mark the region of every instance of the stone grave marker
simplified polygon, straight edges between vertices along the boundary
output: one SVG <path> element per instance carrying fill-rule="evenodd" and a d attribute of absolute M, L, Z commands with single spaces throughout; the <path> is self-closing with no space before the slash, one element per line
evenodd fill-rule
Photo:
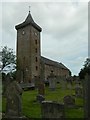
<path fill-rule="evenodd" d="M 75 107 L 75 98 L 72 96 L 68 95 L 64 97 L 63 100 L 65 107 Z"/>
<path fill-rule="evenodd" d="M 66 89 L 66 83 L 65 79 L 61 79 L 60 83 L 61 85 L 61 89 L 64 90 Z"/>
<path fill-rule="evenodd" d="M 83 89 L 80 85 L 76 85 L 75 90 L 75 96 L 78 97 L 83 97 Z"/>
<path fill-rule="evenodd" d="M 64 120 L 62 119 L 65 117 L 64 110 L 64 105 L 56 102 L 50 101 L 43 101 L 42 104 L 41 109 L 42 117 L 43 119 L 47 119 L 48 118 L 50 120 L 55 119 L 53 118 L 57 119 L 56 118 Z"/>
<path fill-rule="evenodd" d="M 67 83 L 67 88 L 71 90 L 72 88 L 72 87 L 71 83 Z"/>
<path fill-rule="evenodd" d="M 34 76 L 33 80 L 35 85 L 36 90 L 38 87 L 38 83 L 39 79 L 38 76 Z"/>
<path fill-rule="evenodd" d="M 38 94 L 36 98 L 36 99 L 39 103 L 43 103 L 41 102 L 45 100 L 45 97 L 42 95 Z"/>
<path fill-rule="evenodd" d="M 72 89 L 73 88 L 72 85 L 72 77 L 68 77 L 66 78 L 67 84 L 67 89 Z"/>
<path fill-rule="evenodd" d="M 52 70 L 51 73 L 49 77 L 49 87 L 52 91 L 56 89 L 56 78 Z"/>
<path fill-rule="evenodd" d="M 5 94 L 6 100 L 6 109 L 5 118 L 16 118 L 17 119 L 22 118 L 22 104 L 21 100 L 22 90 L 18 83 L 9 76 L 8 75 L 9 79 L 9 83 L 7 87 L 6 88 Z"/>
<path fill-rule="evenodd" d="M 36 97 L 36 101 L 40 102 L 40 103 L 45 100 L 45 95 L 44 97 L 45 93 L 45 87 L 44 82 L 39 76 L 38 81 L 37 87 L 38 89 L 38 95 Z"/>
<path fill-rule="evenodd" d="M 44 82 L 40 82 L 38 85 L 38 94 L 36 98 L 39 103 L 40 101 L 40 103 L 45 100 L 45 96 L 44 98 L 45 92 L 45 87 L 43 83 Z"/>
<path fill-rule="evenodd" d="M 38 92 L 39 94 L 44 96 L 45 94 L 45 87 L 43 82 L 40 82 L 38 85 Z"/>
<path fill-rule="evenodd" d="M 90 75 L 88 74 L 86 74 L 84 81 L 83 79 L 84 92 L 84 112 L 85 118 L 87 118 L 89 120 L 90 118 Z"/>

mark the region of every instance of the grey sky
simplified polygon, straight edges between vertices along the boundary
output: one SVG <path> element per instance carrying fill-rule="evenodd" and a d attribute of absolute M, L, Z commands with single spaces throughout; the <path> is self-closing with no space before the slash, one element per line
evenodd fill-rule
<path fill-rule="evenodd" d="M 26 18 L 28 14 L 28 7 L 30 4 L 31 8 L 31 14 L 35 22 L 42 27 L 41 40 L 41 54 L 46 57 L 56 61 L 61 62 L 67 66 L 72 72 L 72 73 L 77 75 L 83 65 L 83 63 L 88 55 L 88 3 L 84 3 L 76 2 L 78 3 L 68 2 L 61 2 L 55 3 L 57 2 L 37 3 L 32 3 L 22 2 L 24 3 L 18 2 L 13 3 L 9 2 L 7 2 L 2 3 L 2 30 L 0 30 L 0 31 L 2 34 L 2 44 L 3 46 L 7 45 L 7 46 L 16 50 L 16 34 L 15 25 L 16 25 L 24 21 Z M 1 45 L 1 40 L 0 43 Z"/>

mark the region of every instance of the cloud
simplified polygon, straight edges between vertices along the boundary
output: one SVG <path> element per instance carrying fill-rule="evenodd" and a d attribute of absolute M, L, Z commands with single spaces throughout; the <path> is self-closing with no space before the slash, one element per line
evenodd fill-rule
<path fill-rule="evenodd" d="M 16 25 L 22 22 L 26 19 L 28 12 L 28 6 L 31 6 L 31 13 L 33 18 L 36 23 L 42 27 L 41 40 L 41 53 L 42 55 L 57 61 L 59 62 L 63 62 L 66 66 L 70 67 L 70 68 L 73 73 L 73 74 L 77 74 L 81 67 L 82 63 L 88 55 L 88 30 L 88 8 L 86 3 L 78 3 L 76 6 L 74 3 L 70 2 L 60 2 L 62 3 L 51 2 L 47 3 L 43 2 L 36 3 L 30 2 L 31 3 L 25 2 L 24 3 L 18 2 L 13 3 L 11 2 L 4 2 L 2 5 L 2 33 L 3 45 L 6 45 L 16 50 L 16 41 L 17 37 L 16 34 L 15 25 Z"/>

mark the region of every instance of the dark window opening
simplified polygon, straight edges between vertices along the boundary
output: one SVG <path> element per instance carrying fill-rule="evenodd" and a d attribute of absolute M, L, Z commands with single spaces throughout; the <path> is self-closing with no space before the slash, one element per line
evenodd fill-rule
<path fill-rule="evenodd" d="M 37 44 L 37 40 L 35 40 L 35 44 Z"/>
<path fill-rule="evenodd" d="M 38 60 L 36 56 L 36 58 L 36 63 Z"/>
<path fill-rule="evenodd" d="M 37 47 L 35 50 L 36 54 L 37 52 Z"/>
<path fill-rule="evenodd" d="M 36 70 L 38 70 L 38 67 L 36 65 Z"/>

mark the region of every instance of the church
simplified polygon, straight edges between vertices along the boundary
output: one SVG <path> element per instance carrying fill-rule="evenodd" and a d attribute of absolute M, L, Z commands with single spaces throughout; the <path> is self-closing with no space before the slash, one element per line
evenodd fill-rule
<path fill-rule="evenodd" d="M 42 56 L 41 55 L 41 47 L 40 34 L 42 30 L 42 28 L 34 22 L 34 21 L 30 12 L 29 10 L 29 12 L 25 20 L 25 21 L 20 24 L 15 26 L 15 28 L 17 31 L 17 78 L 19 83 L 31 83 L 35 77 L 39 77 L 43 79 L 44 81 L 48 80 L 48 76 L 49 77 L 51 72 L 53 72 L 56 77 L 59 78 L 65 78 L 69 77 L 71 72 L 66 66 L 61 63 L 51 60 Z"/>

